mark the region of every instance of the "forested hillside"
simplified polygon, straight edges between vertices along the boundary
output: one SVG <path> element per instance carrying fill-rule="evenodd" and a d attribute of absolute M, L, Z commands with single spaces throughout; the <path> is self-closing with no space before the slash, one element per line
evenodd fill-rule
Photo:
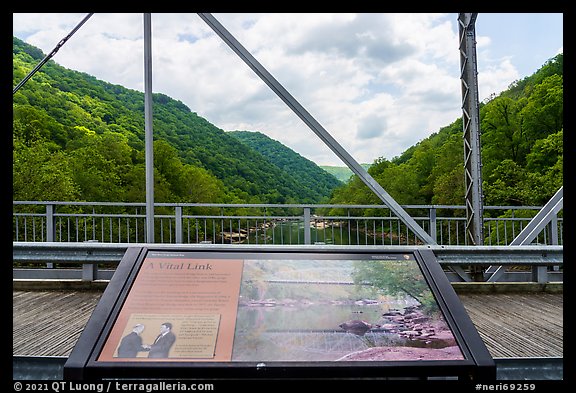
<path fill-rule="evenodd" d="M 281 143 L 259 132 L 241 131 L 231 131 L 228 133 L 238 139 L 245 144 L 257 151 L 265 157 L 274 165 L 284 172 L 298 176 L 298 182 L 304 186 L 311 195 L 317 194 L 318 199 L 330 194 L 335 188 L 343 184 L 336 178 L 316 165 L 316 164 L 290 149 Z"/>
<path fill-rule="evenodd" d="M 482 174 L 485 205 L 541 205 L 547 202 L 563 184 L 563 55 L 559 54 L 550 60 L 531 76 L 511 84 L 508 89 L 484 102 L 480 105 Z M 462 117 L 411 147 L 399 156 L 389 159 L 382 157 L 374 161 L 368 171 L 396 201 L 402 204 L 432 204 L 463 205 L 465 196 L 464 175 L 463 132 Z M 357 176 L 353 176 L 346 185 L 335 191 L 330 203 L 381 204 L 380 200 L 365 186 Z"/>
<path fill-rule="evenodd" d="M 113 201 L 141 202 L 145 200 L 144 110 L 144 93 L 101 81 L 87 74 L 67 69 L 50 60 L 13 96 L 13 200 Z M 155 202 L 293 203 L 315 203 L 327 199 L 338 182 L 311 183 L 306 174 L 300 175 L 294 167 L 289 174 L 260 153 L 191 111 L 186 105 L 163 94 L 155 93 L 153 97 L 154 107 L 154 146 Z M 39 49 L 13 37 L 13 82 L 15 87 L 45 56 Z"/>
<path fill-rule="evenodd" d="M 144 122 L 144 93 L 101 81 L 89 75 L 64 68 L 51 60 L 13 96 L 13 200 L 42 200 L 143 202 L 145 198 Z M 381 204 L 380 200 L 354 175 L 342 186 L 314 164 L 276 142 L 256 132 L 225 132 L 190 110 L 186 105 L 163 94 L 154 93 L 154 130 L 155 202 L 305 203 L 329 202 L 340 204 Z M 551 59 L 531 76 L 512 83 L 506 91 L 483 102 L 480 107 L 484 205 L 542 205 L 563 185 L 563 54 Z M 393 158 L 380 157 L 371 164 L 369 172 L 395 200 L 402 204 L 464 205 L 464 184 L 462 122 L 460 118 Z M 44 56 L 40 50 L 13 37 L 13 84 L 20 82 Z"/>

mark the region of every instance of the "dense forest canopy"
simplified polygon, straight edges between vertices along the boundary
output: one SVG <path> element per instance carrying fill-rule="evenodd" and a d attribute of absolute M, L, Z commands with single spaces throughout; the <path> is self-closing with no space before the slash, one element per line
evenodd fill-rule
<path fill-rule="evenodd" d="M 508 89 L 480 104 L 481 156 L 483 167 L 482 180 L 485 205 L 513 206 L 544 205 L 563 184 L 563 54 L 559 54 L 547 62 L 533 75 L 511 84 Z M 368 171 L 399 204 L 428 204 L 463 205 L 465 192 L 464 179 L 463 124 L 461 118 L 406 150 L 401 155 L 390 160 L 384 157 L 376 159 Z M 377 204 L 379 200 L 363 183 L 357 176 L 353 176 L 345 185 L 334 192 L 331 203 Z"/>
<path fill-rule="evenodd" d="M 101 81 L 87 74 L 65 69 L 50 59 L 13 97 L 13 200 L 108 201 L 141 202 L 145 200 L 144 111 L 144 93 Z M 340 182 L 303 157 L 296 167 L 288 168 L 274 160 L 281 157 L 267 156 L 199 116 L 181 102 L 155 92 L 153 109 L 155 202 L 289 203 L 318 203 L 326 200 Z M 45 57 L 41 51 L 13 37 L 13 81 L 15 86 Z"/>
<path fill-rule="evenodd" d="M 66 69 L 51 60 L 13 96 L 13 200 L 113 201 L 126 202 L 143 202 L 145 198 L 144 118 L 144 93 L 101 81 L 89 75 Z M 185 104 L 157 92 L 153 95 L 155 202 L 293 203 L 382 204 L 356 175 L 343 184 L 308 160 L 261 133 L 241 131 L 225 132 L 190 110 Z M 511 84 L 507 90 L 486 100 L 480 107 L 484 204 L 489 205 L 542 205 L 563 185 L 563 55 L 559 54 L 547 62 L 531 76 Z M 391 159 L 380 157 L 369 166 L 369 172 L 399 204 L 431 204 L 464 205 L 463 126 L 460 118 Z M 13 37 L 13 84 L 19 83 L 45 56 L 40 50 Z"/>

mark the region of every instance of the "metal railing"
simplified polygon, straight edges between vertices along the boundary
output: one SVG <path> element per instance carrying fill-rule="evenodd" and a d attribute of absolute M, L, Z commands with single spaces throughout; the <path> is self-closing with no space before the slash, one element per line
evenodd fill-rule
<path fill-rule="evenodd" d="M 196 243 L 229 244 L 281 244 L 285 245 L 310 244 L 358 245 L 421 245 L 422 243 L 410 229 L 384 205 L 230 204 L 186 203 L 156 203 L 155 208 L 155 243 L 191 244 Z M 13 242 L 71 242 L 142 243 L 146 240 L 145 203 L 87 202 L 34 201 L 13 201 Z M 452 205 L 405 205 L 402 206 L 427 233 L 440 245 L 468 245 L 465 233 L 465 207 Z M 483 219 L 485 239 L 484 245 L 508 245 L 540 210 L 540 206 L 485 206 Z M 534 244 L 563 245 L 563 218 L 560 213 L 536 237 Z"/>
<path fill-rule="evenodd" d="M 146 243 L 139 244 L 86 242 L 87 243 L 59 242 L 13 242 L 13 278 L 24 280 L 80 280 L 84 281 L 109 280 L 129 247 L 147 247 Z M 422 249 L 431 250 L 435 255 L 440 265 L 444 268 L 449 280 L 454 282 L 467 281 L 466 276 L 461 274 L 462 270 L 472 265 L 479 266 L 490 266 L 499 265 L 507 267 L 521 267 L 522 269 L 511 269 L 499 277 L 498 281 L 504 281 L 545 283 L 563 281 L 563 247 L 546 245 L 512 246 L 440 246 L 411 246 L 410 249 Z M 281 247 L 284 252 L 300 252 L 305 249 L 311 250 L 340 249 L 344 251 L 367 250 L 382 252 L 397 250 L 397 246 L 292 245 L 254 245 L 250 246 L 242 245 L 199 244 L 188 246 L 213 251 L 217 251 L 226 249 L 272 251 Z M 181 250 L 182 244 L 158 244 L 153 247 L 165 250 Z M 485 271 L 485 282 L 490 278 L 491 272 L 489 268 Z M 47 263 L 53 264 L 53 268 L 46 268 Z"/>

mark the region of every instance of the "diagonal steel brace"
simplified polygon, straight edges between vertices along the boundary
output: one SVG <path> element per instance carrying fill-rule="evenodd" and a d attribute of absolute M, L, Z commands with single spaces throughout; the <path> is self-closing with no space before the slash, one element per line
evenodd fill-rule
<path fill-rule="evenodd" d="M 209 13 L 197 13 L 215 32 L 289 107 L 295 114 L 301 118 L 304 122 L 374 193 L 425 243 L 433 245 L 438 244 L 371 176 L 308 112 L 231 34 Z"/>

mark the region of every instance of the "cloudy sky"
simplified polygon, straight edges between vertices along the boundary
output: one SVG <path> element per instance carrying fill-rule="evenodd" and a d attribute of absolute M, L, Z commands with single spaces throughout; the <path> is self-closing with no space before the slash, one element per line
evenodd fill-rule
<path fill-rule="evenodd" d="M 402 13 L 398 14 L 298 13 L 294 14 L 214 13 L 215 17 L 359 163 L 371 163 L 380 156 L 390 159 L 462 116 L 457 14 Z M 320 165 L 345 165 L 213 31 L 197 14 L 153 13 L 152 20 L 153 91 L 163 93 L 186 104 L 191 110 L 223 130 L 242 130 L 259 131 L 281 142 Z M 482 100 L 507 88 L 511 83 L 532 74 L 548 60 L 563 51 L 563 15 L 559 13 L 479 13 L 476 23 L 479 89 Z M 66 68 L 88 73 L 104 81 L 144 91 L 143 34 L 143 14 L 105 14 L 95 13 L 52 58 Z M 59 13 L 52 14 L 14 13 L 12 34 L 49 54 L 87 14 Z"/>

